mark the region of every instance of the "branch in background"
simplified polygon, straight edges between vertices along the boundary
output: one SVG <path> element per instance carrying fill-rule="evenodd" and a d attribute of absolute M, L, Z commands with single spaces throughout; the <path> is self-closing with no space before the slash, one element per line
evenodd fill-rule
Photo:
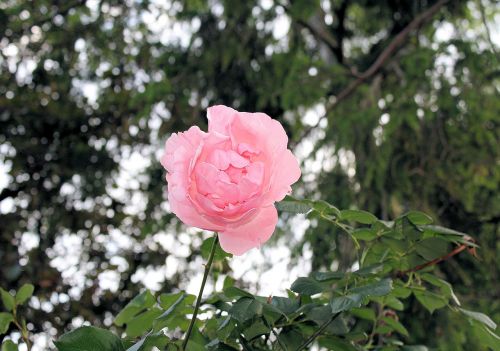
<path fill-rule="evenodd" d="M 331 111 L 342 101 L 348 97 L 365 81 L 373 77 L 406 42 L 406 41 L 413 30 L 417 29 L 432 18 L 449 0 L 440 0 L 417 16 L 399 33 L 394 38 L 386 48 L 382 52 L 371 66 L 364 72 L 359 75 L 357 79 L 349 84 L 346 88 L 336 95 L 335 100 L 328 106 L 327 106 L 325 115 L 318 119 L 317 123 L 304 131 L 298 140 L 302 140 L 310 134 L 314 128 L 318 127 L 322 120 L 326 118 Z"/>
<path fill-rule="evenodd" d="M 488 25 L 484 6 L 482 2 L 482 0 L 478 0 L 478 5 L 481 15 L 482 22 L 486 32 L 486 36 L 490 46 L 493 53 L 498 56 L 498 54 L 496 50 L 495 45 L 492 39 L 490 30 Z"/>
<path fill-rule="evenodd" d="M 309 30 L 314 36 L 325 44 L 331 51 L 335 53 L 339 48 L 337 40 L 324 28 L 320 28 L 320 26 L 311 24 L 309 22 L 299 19 L 298 18 L 297 22 L 300 26 Z"/>
<path fill-rule="evenodd" d="M 17 196 L 25 187 L 21 186 L 19 186 L 19 184 L 17 189 L 11 189 L 7 188 L 3 189 L 0 193 L 0 202 L 9 197 L 16 198 Z"/>
<path fill-rule="evenodd" d="M 343 0 L 339 8 L 335 12 L 337 19 L 338 23 L 335 31 L 338 45 L 336 50 L 333 52 L 336 56 L 338 61 L 342 64 L 344 63 L 343 42 L 344 38 L 346 34 L 345 20 L 347 13 L 347 11 L 349 0 Z"/>

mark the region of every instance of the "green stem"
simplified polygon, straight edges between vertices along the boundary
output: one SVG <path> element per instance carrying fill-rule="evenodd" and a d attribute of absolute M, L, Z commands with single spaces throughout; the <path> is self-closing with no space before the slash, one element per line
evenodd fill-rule
<path fill-rule="evenodd" d="M 186 334 L 182 346 L 182 351 L 186 350 L 186 348 L 188 341 L 196 320 L 197 316 L 201 303 L 202 296 L 204 289 L 209 273 L 214 257 L 215 252 L 219 241 L 217 233 L 215 235 L 215 239 L 212 245 L 208 260 L 206 264 L 202 281 L 196 302 L 195 308 Z"/>
<path fill-rule="evenodd" d="M 28 351 L 32 350 L 31 349 L 31 345 L 29 339 L 28 332 L 24 326 L 26 324 L 21 325 L 18 320 L 17 317 L 17 312 L 16 307 L 14 307 L 13 312 L 14 324 L 19 330 L 21 334 L 21 337 L 26 344 L 27 348 Z"/>
<path fill-rule="evenodd" d="M 331 323 L 341 314 L 341 312 L 335 313 L 337 314 L 332 315 L 330 319 L 320 326 L 320 328 L 313 334 L 302 344 L 295 350 L 297 351 L 304 350 L 307 346 L 315 340 L 328 326 Z"/>

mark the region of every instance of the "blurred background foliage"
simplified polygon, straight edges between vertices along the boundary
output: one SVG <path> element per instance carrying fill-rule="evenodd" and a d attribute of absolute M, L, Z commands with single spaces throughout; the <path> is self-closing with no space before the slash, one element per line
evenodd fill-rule
<path fill-rule="evenodd" d="M 424 210 L 445 225 L 473 235 L 481 247 L 478 260 L 463 254 L 440 266 L 440 274 L 454 286 L 461 300 L 500 323 L 500 228 L 500 116 L 498 47 L 499 3 L 488 0 L 459 1 L 407 0 L 267 0 L 255 1 L 209 0 L 163 1 L 67 0 L 2 0 L 0 4 L 0 286 L 11 290 L 28 281 L 35 285 L 35 297 L 31 299 L 27 327 L 35 334 L 54 336 L 87 320 L 94 325 L 110 325 L 114 315 L 143 288 L 147 270 L 164 272 L 155 289 L 166 291 L 188 284 L 194 268 L 201 270 L 200 237 L 183 228 L 167 209 L 164 172 L 158 161 L 164 141 L 170 134 L 195 125 L 206 128 L 205 108 L 219 102 L 243 111 L 263 111 L 284 123 L 292 147 L 303 163 L 303 177 L 294 195 L 324 199 L 341 208 L 363 208 L 386 220 L 411 209 Z M 311 251 L 311 268 L 350 269 L 357 262 L 351 242 L 326 224 L 310 220 L 304 233 L 290 251 L 297 259 L 307 251 Z M 473 350 L 476 337 L 446 310 L 430 318 L 424 311 L 403 316 L 413 343 L 424 343 L 442 350 Z M 285 216 L 277 237 L 295 237 L 289 218 Z M 219 267 L 220 273 L 227 273 L 231 267 Z"/>

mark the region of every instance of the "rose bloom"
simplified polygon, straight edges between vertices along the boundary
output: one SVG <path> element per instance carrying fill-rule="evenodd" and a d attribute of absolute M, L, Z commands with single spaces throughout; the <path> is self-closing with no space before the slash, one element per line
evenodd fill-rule
<path fill-rule="evenodd" d="M 287 146 L 288 138 L 281 124 L 264 113 L 254 113 L 240 112 L 222 105 L 208 107 L 208 132 L 204 132 L 195 125 L 185 132 L 172 134 L 166 142 L 164 154 L 160 162 L 167 171 L 168 191 L 168 198 L 172 211 L 187 225 L 218 232 L 221 246 L 226 252 L 239 255 L 266 242 L 271 236 L 278 221 L 278 217 L 274 202 L 282 200 L 291 190 L 291 185 L 297 181 L 301 174 L 298 162 Z"/>

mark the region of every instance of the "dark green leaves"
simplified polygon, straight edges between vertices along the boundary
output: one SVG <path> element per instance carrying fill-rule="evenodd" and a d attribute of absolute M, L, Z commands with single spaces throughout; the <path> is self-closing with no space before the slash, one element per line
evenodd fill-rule
<path fill-rule="evenodd" d="M 449 243 L 443 239 L 437 238 L 429 238 L 421 241 L 416 245 L 416 249 L 417 253 L 425 259 L 429 261 L 442 256 L 449 252 Z"/>
<path fill-rule="evenodd" d="M 203 258 L 206 259 L 209 257 L 210 251 L 212 246 L 215 239 L 214 237 L 211 237 L 204 240 L 201 246 L 201 253 Z M 214 256 L 214 260 L 221 260 L 227 257 L 232 257 L 232 254 L 228 253 L 225 252 L 221 247 L 219 243 L 218 242 Z"/>
<path fill-rule="evenodd" d="M 362 296 L 382 296 L 386 295 L 390 293 L 392 289 L 392 281 L 390 278 L 386 278 L 366 285 L 351 289 L 350 292 L 358 294 Z"/>
<path fill-rule="evenodd" d="M 11 340 L 6 340 L 2 343 L 1 350 L 2 351 L 18 351 L 18 346 Z"/>
<path fill-rule="evenodd" d="M 432 313 L 437 309 L 441 308 L 447 305 L 447 299 L 440 295 L 432 292 L 426 291 L 415 290 L 413 293 L 419 302 L 431 313 Z"/>
<path fill-rule="evenodd" d="M 432 223 L 433 221 L 431 217 L 424 213 L 419 211 L 411 211 L 407 213 L 406 212 L 406 216 L 413 224 L 418 225 L 426 225 Z"/>
<path fill-rule="evenodd" d="M 123 325 L 132 319 L 136 315 L 140 312 L 150 307 L 155 303 L 155 299 L 153 295 L 148 291 L 144 291 L 138 295 L 131 301 L 127 304 L 123 310 L 116 316 L 115 320 L 115 324 L 119 326 Z"/>
<path fill-rule="evenodd" d="M 340 219 L 346 221 L 352 221 L 357 222 L 363 224 L 371 224 L 377 221 L 377 218 L 372 214 L 368 212 L 361 210 L 344 210 L 340 212 Z"/>
<path fill-rule="evenodd" d="M 160 304 L 165 310 L 160 316 L 155 319 L 154 324 L 154 330 L 158 331 L 165 327 L 172 321 L 175 316 L 176 309 L 180 307 L 182 302 L 188 296 L 184 292 L 180 292 L 175 294 L 162 294 L 160 297 Z"/>
<path fill-rule="evenodd" d="M 12 311 L 15 307 L 16 305 L 15 301 L 15 297 L 7 291 L 1 288 L 0 289 L 0 295 L 4 306 L 8 311 Z"/>
<path fill-rule="evenodd" d="M 495 330 L 497 326 L 495 322 L 485 314 L 478 312 L 471 311 L 461 308 L 459 308 L 460 311 L 468 317 L 469 317 L 482 323 L 492 329 Z"/>
<path fill-rule="evenodd" d="M 332 313 L 336 313 L 346 311 L 356 307 L 361 307 L 362 297 L 360 294 L 352 294 L 350 295 L 349 295 L 337 297 L 332 298 L 330 302 L 330 308 L 331 306 Z"/>
<path fill-rule="evenodd" d="M 300 294 L 305 295 L 313 295 L 322 292 L 324 289 L 322 285 L 317 281 L 311 278 L 305 277 L 300 277 L 292 284 L 291 289 L 293 291 Z"/>
<path fill-rule="evenodd" d="M 120 339 L 115 335 L 109 331 L 103 329 L 87 326 L 85 326 L 70 332 L 62 336 L 58 341 L 54 342 L 59 351 L 126 351 Z"/>
<path fill-rule="evenodd" d="M 9 327 L 10 323 L 14 321 L 12 314 L 4 312 L 0 312 L 0 335 L 6 333 Z"/>
<path fill-rule="evenodd" d="M 15 298 L 15 300 L 17 305 L 21 305 L 29 299 L 33 294 L 34 290 L 34 286 L 31 284 L 24 284 L 17 292 Z"/>
<path fill-rule="evenodd" d="M 253 298 L 243 297 L 236 302 L 232 307 L 230 311 L 231 316 L 241 323 L 243 323 L 252 318 L 256 316 L 262 315 L 263 307 L 261 303 Z"/>

